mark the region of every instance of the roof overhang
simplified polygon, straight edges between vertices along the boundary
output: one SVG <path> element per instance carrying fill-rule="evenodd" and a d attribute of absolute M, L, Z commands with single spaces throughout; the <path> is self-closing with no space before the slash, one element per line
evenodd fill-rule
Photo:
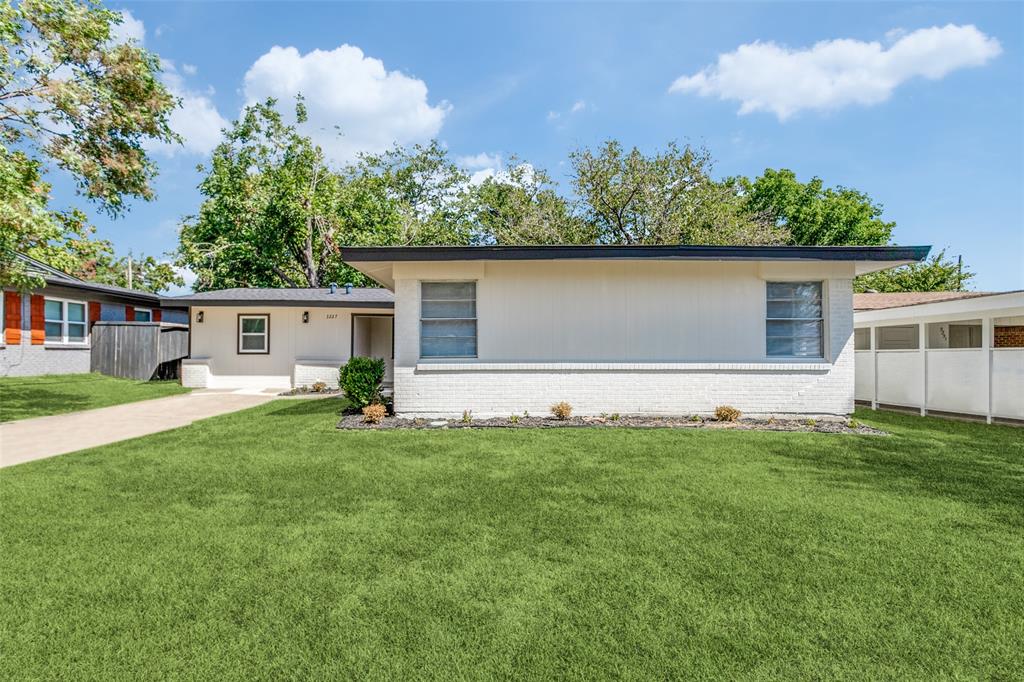
<path fill-rule="evenodd" d="M 684 246 L 668 245 L 646 246 L 558 246 L 451 246 L 387 247 L 347 247 L 342 249 L 342 258 L 346 263 L 389 288 L 394 288 L 393 264 L 399 262 L 506 261 L 589 260 L 746 261 L 788 261 L 795 262 L 826 261 L 853 262 L 857 276 L 921 261 L 927 256 L 931 246 Z"/>
<path fill-rule="evenodd" d="M 168 306 L 193 307 L 291 307 L 314 308 L 370 308 L 389 309 L 394 307 L 394 303 L 390 301 L 334 301 L 312 300 L 250 299 L 197 298 L 182 296 L 183 297 L 161 298 L 161 304 Z"/>
<path fill-rule="evenodd" d="M 922 322 L 940 319 L 973 319 L 979 317 L 1014 317 L 1024 315 L 1024 291 L 1012 291 L 1008 292 L 991 293 L 976 297 L 919 303 L 910 305 L 872 310 L 854 311 L 855 323 L 860 324 L 914 320 Z"/>

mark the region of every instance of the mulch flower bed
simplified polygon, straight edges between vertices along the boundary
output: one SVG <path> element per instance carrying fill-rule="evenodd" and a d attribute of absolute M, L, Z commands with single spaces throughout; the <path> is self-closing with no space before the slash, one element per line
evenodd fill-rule
<path fill-rule="evenodd" d="M 573 417 L 563 420 L 550 417 L 519 416 L 514 421 L 507 417 L 469 420 L 386 417 L 381 423 L 371 424 L 364 421 L 361 413 L 343 414 L 337 425 L 337 429 L 356 430 L 508 428 L 513 429 L 536 428 L 665 428 L 778 431 L 838 433 L 866 435 L 887 435 L 886 432 L 850 420 L 836 419 L 742 419 L 732 422 L 720 422 L 710 418 L 694 417 L 661 417 L 623 416 L 617 419 L 609 417 Z"/>
<path fill-rule="evenodd" d="M 314 395 L 333 395 L 340 394 L 341 390 L 337 388 L 332 388 L 328 387 L 318 391 L 306 386 L 301 386 L 278 394 L 280 396 Z"/>

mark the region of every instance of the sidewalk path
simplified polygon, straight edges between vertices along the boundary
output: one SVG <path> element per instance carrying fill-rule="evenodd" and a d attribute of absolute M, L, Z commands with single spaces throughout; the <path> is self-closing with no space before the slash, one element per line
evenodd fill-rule
<path fill-rule="evenodd" d="M 274 399 L 276 395 L 257 392 L 228 392 L 199 390 L 187 394 L 65 414 L 34 418 L 0 424 L 0 467 L 4 467 L 142 436 L 187 425 L 197 420 L 228 413 L 259 405 Z"/>

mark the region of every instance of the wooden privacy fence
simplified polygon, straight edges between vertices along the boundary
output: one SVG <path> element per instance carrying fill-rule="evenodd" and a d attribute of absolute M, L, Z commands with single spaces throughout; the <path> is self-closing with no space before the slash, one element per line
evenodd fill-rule
<path fill-rule="evenodd" d="M 188 356 L 188 332 L 187 328 L 162 327 L 160 323 L 153 322 L 99 321 L 94 324 L 91 334 L 91 370 L 112 376 L 141 380 L 177 378 L 180 359 Z"/>

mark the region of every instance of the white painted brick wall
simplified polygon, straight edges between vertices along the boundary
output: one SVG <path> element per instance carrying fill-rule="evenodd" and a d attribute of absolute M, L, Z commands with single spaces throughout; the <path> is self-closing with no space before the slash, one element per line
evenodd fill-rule
<path fill-rule="evenodd" d="M 830 369 L 821 370 L 652 370 L 646 371 L 570 370 L 507 371 L 493 370 L 417 371 L 414 359 L 418 354 L 417 282 L 408 279 L 396 282 L 396 342 L 395 407 L 399 414 L 422 416 L 456 416 L 469 409 L 477 416 L 505 416 L 514 413 L 548 414 L 551 404 L 564 400 L 572 404 L 576 415 L 608 413 L 670 415 L 712 412 L 717 405 L 729 404 L 748 414 L 821 414 L 844 415 L 854 411 L 854 376 L 852 280 L 836 279 L 828 281 L 828 330 Z"/>
<path fill-rule="evenodd" d="M 321 363 L 320 364 L 299 361 L 294 365 L 293 382 L 293 387 L 309 387 L 318 381 L 322 381 L 327 384 L 329 388 L 338 388 L 340 365 Z"/>
<path fill-rule="evenodd" d="M 210 366 L 204 361 L 184 359 L 181 364 L 181 382 L 182 386 L 192 388 L 207 388 L 210 380 Z"/>
<path fill-rule="evenodd" d="M 23 342 L 19 345 L 6 345 L 0 348 L 0 376 L 14 377 L 43 375 L 88 373 L 90 369 L 90 352 L 89 348 L 73 349 L 62 349 L 46 348 L 42 345 L 32 345 L 25 339 L 29 332 L 23 332 Z"/>

